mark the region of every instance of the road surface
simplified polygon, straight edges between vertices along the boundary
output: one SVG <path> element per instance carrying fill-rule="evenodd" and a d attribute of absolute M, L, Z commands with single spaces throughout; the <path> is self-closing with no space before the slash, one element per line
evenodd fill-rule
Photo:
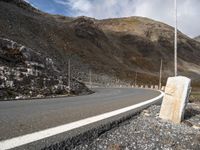
<path fill-rule="evenodd" d="M 42 130 L 53 127 L 68 123 L 89 117 L 112 111 L 118 109 L 132 105 L 148 100 L 160 95 L 160 92 L 151 90 L 144 89 L 122 88 L 101 88 L 97 89 L 94 89 L 95 93 L 90 95 L 71 97 L 56 98 L 48 99 L 30 100 L 8 101 L 0 101 L 0 141 L 27 134 Z"/>

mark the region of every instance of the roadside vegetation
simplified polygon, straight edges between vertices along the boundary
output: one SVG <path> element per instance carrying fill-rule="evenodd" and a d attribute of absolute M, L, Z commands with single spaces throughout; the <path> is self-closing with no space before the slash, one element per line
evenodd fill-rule
<path fill-rule="evenodd" d="M 192 91 L 190 96 L 189 101 L 193 103 L 200 103 L 200 91 Z"/>

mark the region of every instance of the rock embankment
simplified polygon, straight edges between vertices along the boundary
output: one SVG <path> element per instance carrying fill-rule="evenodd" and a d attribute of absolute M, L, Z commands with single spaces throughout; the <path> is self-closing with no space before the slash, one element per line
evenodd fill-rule
<path fill-rule="evenodd" d="M 62 71 L 58 70 L 54 63 L 53 59 L 47 57 L 42 54 L 37 52 L 32 49 L 11 40 L 3 38 L 0 38 L 0 100 L 15 99 L 23 99 L 35 97 L 39 98 L 47 96 L 51 96 L 69 94 L 69 93 L 77 95 L 91 93 L 91 91 L 83 84 L 72 78 L 71 81 L 70 92 L 68 85 L 68 78 L 67 74 Z"/>

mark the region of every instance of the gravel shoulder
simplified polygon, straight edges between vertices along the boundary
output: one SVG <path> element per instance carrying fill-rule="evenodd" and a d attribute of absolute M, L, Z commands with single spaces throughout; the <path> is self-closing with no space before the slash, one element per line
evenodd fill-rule
<path fill-rule="evenodd" d="M 141 150 L 148 149 L 169 149 L 173 150 L 174 149 L 178 150 L 189 149 L 193 149 L 200 150 L 200 105 L 193 103 L 189 103 L 186 109 L 185 115 L 185 119 L 180 125 L 171 123 L 171 122 L 161 120 L 158 116 L 160 110 L 160 106 L 154 105 L 144 110 L 138 115 L 134 116 L 131 120 L 129 120 L 122 124 L 101 135 L 97 138 L 92 141 L 80 145 L 75 147 L 74 150 L 89 150 L 93 149 L 93 150 L 97 149 L 108 150 L 129 150 L 138 149 L 136 150 L 143 149 Z"/>

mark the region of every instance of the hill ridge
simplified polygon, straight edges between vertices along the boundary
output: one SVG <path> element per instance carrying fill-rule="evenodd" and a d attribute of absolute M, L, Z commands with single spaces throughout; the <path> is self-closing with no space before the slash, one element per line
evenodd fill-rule
<path fill-rule="evenodd" d="M 172 27 L 160 22 L 140 17 L 133 17 L 97 20 L 93 18 L 85 17 L 69 17 L 57 15 L 52 15 L 42 12 L 37 14 L 34 10 L 26 11 L 20 7 L 14 7 L 13 4 L 5 3 L 6 0 L 1 0 L 0 3 L 1 8 L 0 13 L 0 36 L 3 37 L 14 40 L 27 46 L 54 60 L 56 66 L 61 70 L 66 67 L 67 60 L 71 57 L 74 70 L 74 77 L 86 80 L 87 76 L 88 70 L 92 70 L 96 76 L 104 75 L 109 77 L 112 82 L 115 81 L 121 80 L 129 82 L 134 82 L 134 78 L 136 71 L 140 76 L 137 83 L 156 84 L 158 80 L 159 68 L 161 57 L 163 60 L 163 70 L 165 78 L 169 76 L 173 76 L 173 51 L 174 47 L 173 45 L 174 31 Z M 185 75 L 199 82 L 199 76 L 198 71 L 200 64 L 200 43 L 188 37 L 180 32 L 178 32 L 178 71 L 180 75 Z M 78 77 L 78 74 L 83 74 L 84 77 Z M 187 66 L 191 66 L 192 70 Z"/>

